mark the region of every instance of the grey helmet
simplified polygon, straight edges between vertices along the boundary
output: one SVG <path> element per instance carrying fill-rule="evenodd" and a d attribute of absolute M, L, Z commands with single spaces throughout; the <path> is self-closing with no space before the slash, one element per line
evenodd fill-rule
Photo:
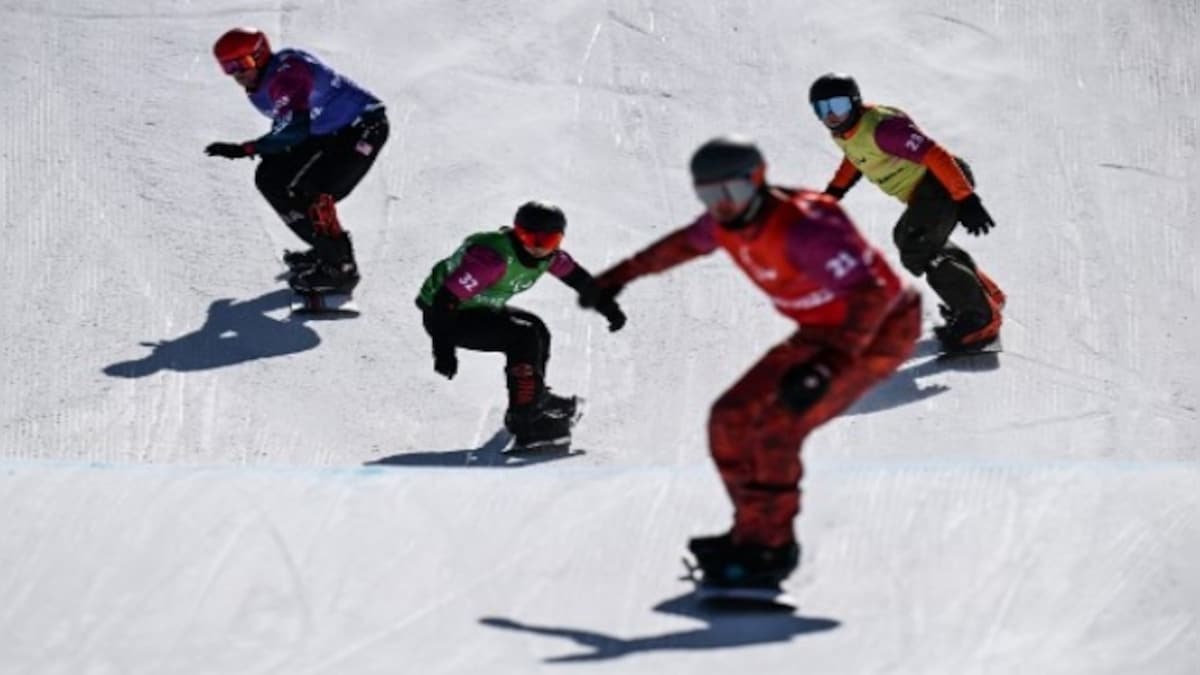
<path fill-rule="evenodd" d="M 755 143 L 751 139 L 738 135 L 726 135 L 714 138 L 701 145 L 693 155 L 690 162 L 690 169 L 694 184 L 715 182 L 740 177 L 752 177 L 757 172 L 765 169 L 765 159 Z"/>

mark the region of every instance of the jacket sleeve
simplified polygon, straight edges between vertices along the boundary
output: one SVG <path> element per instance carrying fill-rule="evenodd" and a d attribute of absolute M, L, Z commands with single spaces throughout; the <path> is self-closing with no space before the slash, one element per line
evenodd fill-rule
<path fill-rule="evenodd" d="M 847 193 L 858 181 L 862 175 L 854 165 L 850 162 L 848 158 L 843 158 L 834 176 L 829 183 L 825 192 L 839 199 Z"/>
<path fill-rule="evenodd" d="M 273 106 L 274 125 L 270 132 L 248 144 L 254 154 L 268 155 L 281 153 L 307 139 L 311 132 L 311 113 L 309 101 L 313 90 L 314 80 L 312 71 L 308 64 L 298 59 L 288 59 L 273 73 L 270 81 L 265 83 Z"/>
<path fill-rule="evenodd" d="M 717 246 L 710 229 L 716 226 L 705 216 L 701 216 L 698 220 L 686 227 L 677 230 L 667 235 L 630 257 L 617 264 L 597 277 L 595 282 L 601 287 L 608 288 L 624 286 L 635 279 L 646 275 L 657 274 L 701 256 L 711 253 Z"/>
<path fill-rule="evenodd" d="M 307 110 L 290 113 L 282 124 L 277 124 L 270 132 L 259 138 L 244 144 L 249 154 L 266 155 L 279 154 L 300 143 L 309 137 L 311 128 L 310 114 Z"/>
<path fill-rule="evenodd" d="M 973 193 L 973 188 L 967 177 L 952 155 L 940 145 L 934 145 L 925 155 L 922 163 L 926 166 L 947 190 L 955 201 L 960 201 Z"/>

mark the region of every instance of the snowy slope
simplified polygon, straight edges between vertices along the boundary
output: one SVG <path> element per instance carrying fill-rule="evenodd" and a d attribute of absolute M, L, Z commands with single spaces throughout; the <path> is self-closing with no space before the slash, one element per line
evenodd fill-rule
<path fill-rule="evenodd" d="M 1197 364 L 1197 118 L 1200 9 L 1193 2 L 1005 3 L 690 3 L 683 0 L 209 3 L 0 1 L 2 152 L 0 242 L 12 288 L 0 330 L 0 610 L 0 673 L 282 673 L 595 671 L 649 672 L 1188 673 L 1200 668 L 1200 368 Z M 504 224 L 524 199 L 557 200 L 571 219 L 566 248 L 596 271 L 690 219 L 699 210 L 686 179 L 686 158 L 708 136 L 739 129 L 760 139 L 776 182 L 824 186 L 839 157 L 805 104 L 809 81 L 832 68 L 856 74 L 868 98 L 906 108 L 932 136 L 973 163 L 984 200 L 1001 225 L 988 238 L 962 241 L 1009 293 L 1004 353 L 996 363 L 939 364 L 921 356 L 806 444 L 804 563 L 788 586 L 803 602 L 796 617 L 698 616 L 675 578 L 685 537 L 726 527 L 730 510 L 704 449 L 706 406 L 789 327 L 719 256 L 632 285 L 623 298 L 631 322 L 615 335 L 551 280 L 522 298 L 555 332 L 550 384 L 590 399 L 574 456 L 512 467 L 494 452 L 504 401 L 499 357 L 466 353 L 453 383 L 435 375 L 412 299 L 429 266 L 471 232 Z M 265 125 L 211 61 L 209 45 L 224 29 L 248 22 L 268 30 L 275 44 L 307 47 L 384 98 L 393 132 L 379 164 L 341 209 L 360 255 L 362 317 L 353 321 L 288 321 L 277 255 L 294 241 L 252 187 L 253 163 L 204 157 L 205 143 L 256 137 Z M 844 203 L 884 248 L 901 205 L 862 185 Z"/>

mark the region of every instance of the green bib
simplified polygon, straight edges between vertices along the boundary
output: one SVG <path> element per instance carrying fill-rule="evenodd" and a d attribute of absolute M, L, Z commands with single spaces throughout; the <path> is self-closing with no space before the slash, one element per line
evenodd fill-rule
<path fill-rule="evenodd" d="M 460 247 L 451 256 L 436 263 L 421 287 L 419 298 L 425 306 L 432 306 L 434 297 L 448 275 L 460 266 L 467 250 L 474 246 L 482 246 L 492 249 L 504 258 L 506 265 L 505 273 L 500 279 L 460 305 L 460 309 L 485 308 L 497 309 L 504 306 L 513 296 L 530 288 L 548 270 L 554 255 L 538 260 L 534 266 L 524 266 L 518 256 L 508 227 L 499 230 L 476 233 L 468 236 Z"/>
<path fill-rule="evenodd" d="M 879 186 L 884 192 L 905 202 L 927 170 L 925 166 L 888 154 L 878 147 L 875 140 L 875 131 L 879 124 L 886 119 L 903 113 L 896 109 L 883 106 L 874 106 L 865 110 L 853 137 L 847 139 L 834 135 L 834 141 L 843 151 L 848 160 L 869 180 Z"/>

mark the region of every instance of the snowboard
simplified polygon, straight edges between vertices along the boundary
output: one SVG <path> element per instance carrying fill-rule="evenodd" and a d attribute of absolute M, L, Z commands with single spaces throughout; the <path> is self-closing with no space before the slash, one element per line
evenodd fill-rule
<path fill-rule="evenodd" d="M 940 361 L 955 359 L 974 356 L 983 356 L 991 354 L 997 354 L 1003 352 L 1003 346 L 1000 337 L 997 338 L 985 344 L 974 347 L 950 350 L 942 349 L 936 353 L 936 359 Z"/>
<path fill-rule="evenodd" d="M 703 574 L 698 565 L 684 556 L 683 561 L 688 573 L 682 578 L 694 584 L 694 595 L 697 600 L 706 605 L 718 609 L 746 611 L 795 611 L 798 607 L 796 600 L 779 584 L 764 586 L 728 586 L 706 583 L 703 578 Z"/>
<path fill-rule="evenodd" d="M 568 428 L 559 436 L 534 442 L 517 445 L 514 438 L 512 446 L 502 450 L 502 454 L 510 454 L 528 452 L 562 452 L 570 450 L 571 440 L 571 432 L 583 415 L 585 404 L 585 399 L 576 396 L 576 407 L 575 414 L 568 420 Z"/>
<path fill-rule="evenodd" d="M 293 314 L 326 314 L 344 317 L 351 317 L 358 316 L 360 312 L 357 304 L 351 294 L 332 292 L 304 291 L 294 291 L 290 306 Z"/>

